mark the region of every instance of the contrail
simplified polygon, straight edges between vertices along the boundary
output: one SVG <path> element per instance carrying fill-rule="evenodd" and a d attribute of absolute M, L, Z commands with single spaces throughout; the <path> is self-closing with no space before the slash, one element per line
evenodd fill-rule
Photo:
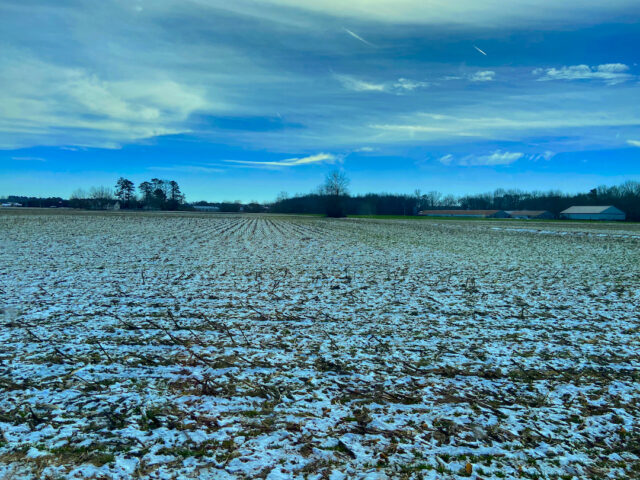
<path fill-rule="evenodd" d="M 477 47 L 478 46 L 473 45 L 476 50 L 482 54 L 486 56 L 488 55 L 484 52 L 484 51 Z"/>
<path fill-rule="evenodd" d="M 352 31 L 348 29 L 343 27 L 344 31 L 350 35 L 354 38 L 372 47 L 376 47 L 376 46 L 363 38 Z"/>

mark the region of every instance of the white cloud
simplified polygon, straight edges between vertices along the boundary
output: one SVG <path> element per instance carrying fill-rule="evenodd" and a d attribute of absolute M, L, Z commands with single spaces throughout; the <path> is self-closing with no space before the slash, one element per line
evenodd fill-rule
<path fill-rule="evenodd" d="M 467 166 L 484 166 L 507 165 L 513 163 L 523 157 L 525 154 L 518 152 L 510 152 L 497 150 L 490 154 L 478 156 L 466 156 L 457 164 Z"/>
<path fill-rule="evenodd" d="M 437 160 L 444 165 L 467 166 L 485 166 L 508 165 L 513 163 L 523 158 L 532 161 L 549 160 L 555 156 L 554 152 L 548 151 L 538 154 L 526 154 L 519 152 L 512 152 L 497 150 L 491 153 L 483 155 L 471 154 L 473 155 L 467 155 L 457 159 L 451 154 L 446 154 Z"/>
<path fill-rule="evenodd" d="M 493 71 L 479 71 L 469 76 L 470 81 L 475 82 L 484 82 L 493 81 L 495 77 L 495 72 Z"/>
<path fill-rule="evenodd" d="M 454 159 L 454 158 L 452 154 L 447 154 L 438 159 L 438 161 L 445 165 L 450 165 Z"/>
<path fill-rule="evenodd" d="M 83 68 L 65 67 L 49 63 L 30 57 L 9 57 L 4 56 L 0 61 L 3 68 L 0 74 L 0 81 L 4 86 L 0 91 L 0 104 L 2 108 L 0 119 L 0 148 L 14 148 L 30 144 L 29 137 L 35 134 L 41 144 L 111 148 L 118 148 L 120 144 L 156 136 L 188 132 L 189 128 L 184 124 L 191 114 L 204 110 L 215 110 L 216 105 L 207 99 L 202 89 L 180 83 L 172 79 L 166 74 L 154 77 L 141 76 L 136 78 L 118 79 L 107 78 Z"/>
<path fill-rule="evenodd" d="M 340 81 L 345 88 L 358 92 L 384 92 L 387 88 L 384 83 L 373 83 L 357 79 L 357 78 L 347 75 L 335 75 L 335 78 Z"/>
<path fill-rule="evenodd" d="M 635 140 L 629 139 L 628 141 L 627 139 L 627 144 L 632 145 L 630 146 L 640 147 L 640 140 Z"/>
<path fill-rule="evenodd" d="M 289 167 L 312 164 L 327 163 L 331 164 L 342 159 L 342 157 L 327 153 L 319 153 L 314 155 L 303 157 L 286 159 L 279 161 L 256 161 L 234 160 L 224 160 L 224 162 L 243 166 L 262 168 L 285 167 Z"/>
<path fill-rule="evenodd" d="M 633 75 L 628 73 L 629 68 L 627 65 L 619 63 L 612 63 L 610 64 L 603 64 L 595 66 L 589 66 L 584 64 L 571 66 L 564 66 L 558 69 L 554 68 L 550 68 L 544 69 L 540 68 L 533 70 L 533 74 L 539 76 L 538 81 L 561 80 L 588 80 L 592 79 L 604 81 L 606 84 L 612 85 L 624 82 L 633 78 Z"/>
<path fill-rule="evenodd" d="M 553 152 L 548 150 L 540 154 L 533 157 L 536 159 L 543 159 L 548 161 L 549 160 L 555 156 L 555 152 Z"/>
<path fill-rule="evenodd" d="M 498 28 L 506 26 L 540 24 L 548 22 L 569 22 L 573 24 L 600 16 L 614 15 L 625 9 L 637 8 L 636 0 L 611 0 L 607 3 L 600 0 L 581 0 L 579 10 L 573 2 L 559 3 L 553 0 L 512 1 L 506 9 L 502 0 L 486 0 L 482 2 L 471 0 L 461 0 L 454 2 L 446 0 L 323 0 L 263 0 L 263 2 L 308 10 L 341 18 L 350 17 L 360 20 L 374 20 L 379 22 L 421 24 L 441 24 L 476 25 L 483 28 L 491 27 Z M 241 0 L 237 0 L 233 3 L 246 4 Z"/>
<path fill-rule="evenodd" d="M 489 154 L 483 155 L 467 155 L 461 158 L 457 159 L 451 154 L 447 154 L 437 160 L 444 165 L 469 166 L 486 166 L 509 165 L 522 158 L 525 154 L 518 152 L 510 152 L 499 150 L 497 150 Z"/>
<path fill-rule="evenodd" d="M 430 83 L 422 81 L 417 81 L 404 78 L 399 78 L 393 85 L 394 88 L 400 90 L 411 91 L 415 90 L 419 88 L 423 88 L 428 87 Z"/>
<path fill-rule="evenodd" d="M 500 0 L 485 2 L 430 0 L 322 0 L 236 0 L 227 3 L 220 0 L 160 0 L 144 3 L 144 10 L 135 12 L 137 2 L 100 2 L 99 10 L 81 2 L 65 2 L 65 31 L 50 18 L 63 14 L 45 3 L 14 2 L 1 15 L 2 46 L 0 56 L 0 149 L 43 145 L 114 148 L 162 135 L 187 133 L 194 141 L 226 144 L 273 151 L 350 151 L 362 145 L 373 147 L 410 142 L 489 140 L 522 140 L 536 132 L 593 144 L 613 142 L 605 127 L 615 126 L 625 138 L 634 138 L 640 112 L 629 99 L 636 98 L 639 84 L 630 82 L 620 88 L 602 88 L 601 82 L 583 82 L 569 92 L 561 85 L 522 82 L 512 89 L 506 82 L 519 74 L 506 66 L 492 74 L 489 66 L 453 70 L 434 56 L 398 58 L 398 51 L 414 51 L 416 27 L 378 23 L 404 22 L 438 24 L 465 23 L 497 28 L 501 25 L 514 26 L 513 18 L 523 18 L 532 25 L 537 15 L 567 20 L 568 5 L 547 8 L 552 0 L 517 1 L 506 10 Z M 444 47 L 465 37 L 467 60 L 452 57 L 453 64 L 491 59 L 474 51 L 466 29 L 459 29 L 462 36 L 445 39 Z M 620 63 L 588 68 L 601 79 L 630 74 Z M 613 9 L 635 3 L 625 0 L 615 0 L 602 8 L 600 0 L 586 0 L 578 16 L 592 8 Z M 384 38 L 385 48 L 365 49 L 354 36 L 340 29 L 345 24 L 362 40 Z M 415 112 L 422 104 L 438 109 L 439 118 Z M 481 95 L 465 83 L 474 78 L 489 94 Z M 223 128 L 219 117 L 234 117 L 237 128 Z M 457 74 L 463 82 L 443 82 L 446 73 Z M 276 111 L 283 120 L 261 127 Z M 21 31 L 25 20 L 29 19 L 30 31 Z M 332 69 L 354 75 L 333 76 Z M 345 89 L 363 93 L 345 95 Z M 443 30 L 433 29 L 435 39 Z"/>
<path fill-rule="evenodd" d="M 414 91 L 418 89 L 430 86 L 429 82 L 420 81 L 403 78 L 399 78 L 393 82 L 373 82 L 365 81 L 349 75 L 339 75 L 337 74 L 333 76 L 347 89 L 358 92 L 384 92 L 396 94 L 402 94 Z"/>

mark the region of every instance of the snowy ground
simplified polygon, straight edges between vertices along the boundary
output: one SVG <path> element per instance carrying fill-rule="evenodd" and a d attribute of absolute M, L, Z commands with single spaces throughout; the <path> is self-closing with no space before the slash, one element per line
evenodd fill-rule
<path fill-rule="evenodd" d="M 495 221 L 400 221 L 177 214 L 64 214 L 0 212 L 0 478 L 270 478 L 629 478 L 640 477 L 640 225 Z"/>

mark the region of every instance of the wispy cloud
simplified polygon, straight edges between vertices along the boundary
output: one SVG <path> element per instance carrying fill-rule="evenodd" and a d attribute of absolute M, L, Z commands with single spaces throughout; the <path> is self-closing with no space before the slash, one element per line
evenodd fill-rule
<path fill-rule="evenodd" d="M 377 149 L 372 147 L 366 146 L 362 146 L 364 147 L 360 147 L 354 150 L 354 152 L 356 152 L 361 153 L 359 152 L 366 153 L 373 152 L 377 150 Z"/>
<path fill-rule="evenodd" d="M 512 27 L 516 25 L 538 25 L 548 28 L 550 23 L 566 22 L 573 25 L 594 17 L 617 18 L 616 14 L 636 6 L 635 0 L 611 0 L 607 3 L 600 0 L 581 0 L 579 10 L 574 2 L 559 2 L 551 0 L 535 0 L 511 2 L 508 9 L 504 7 L 504 3 L 494 0 L 483 3 L 481 8 L 474 0 L 444 1 L 402 0 L 372 0 L 351 2 L 343 0 L 302 1 L 298 0 L 268 0 L 269 3 L 313 11 L 326 15 L 333 15 L 339 18 L 354 18 L 361 22 L 368 20 L 386 23 L 405 23 L 415 25 L 450 24 L 463 25 L 474 25 L 483 29 Z M 234 2 L 242 5 L 244 2 L 238 0 Z"/>
<path fill-rule="evenodd" d="M 358 92 L 383 92 L 395 94 L 405 94 L 416 90 L 430 86 L 429 82 L 408 79 L 406 78 L 399 78 L 395 81 L 389 82 L 372 82 L 359 79 L 350 75 L 343 75 L 335 74 L 334 76 L 346 89 Z"/>
<path fill-rule="evenodd" d="M 279 161 L 259 161 L 237 160 L 223 160 L 227 163 L 251 167 L 262 168 L 287 167 L 291 167 L 305 165 L 327 163 L 332 164 L 341 159 L 341 157 L 330 153 L 320 153 L 313 155 L 304 157 L 292 158 Z"/>
<path fill-rule="evenodd" d="M 493 71 L 479 71 L 469 76 L 469 80 L 473 82 L 486 82 L 493 81 L 495 78 L 496 73 Z"/>
<path fill-rule="evenodd" d="M 14 156 L 10 158 L 15 161 L 26 162 L 45 162 L 46 160 L 47 159 L 41 157 L 25 156 Z"/>
<path fill-rule="evenodd" d="M 261 151 L 348 152 L 363 145 L 387 149 L 407 143 L 491 141 L 521 141 L 535 134 L 595 146 L 614 143 L 608 128 L 615 126 L 624 139 L 635 138 L 640 112 L 633 105 L 640 83 L 629 81 L 621 89 L 606 86 L 636 73 L 630 46 L 615 51 L 622 63 L 540 69 L 535 77 L 521 65 L 551 66 L 550 45 L 559 35 L 557 49 L 569 46 L 565 56 L 591 54 L 574 46 L 579 39 L 596 42 L 592 30 L 545 35 L 556 27 L 542 21 L 542 17 L 566 22 L 565 12 L 576 9 L 574 2 L 548 9 L 553 0 L 531 0 L 506 9 L 496 0 L 480 8 L 469 0 L 442 3 L 437 9 L 423 0 L 369 0 L 365 9 L 360 2 L 279 0 L 193 1 L 164 0 L 144 3 L 144 10 L 138 13 L 131 2 L 101 2 L 100 16 L 81 2 L 67 2 L 65 11 L 74 36 L 64 35 L 58 22 L 51 21 L 44 2 L 13 2 L 0 16 L 3 44 L 0 55 L 0 149 L 40 146 L 117 148 L 131 143 L 165 144 L 173 139 L 148 140 L 158 136 L 182 135 L 195 146 L 249 147 Z M 636 11 L 634 0 L 585 0 L 570 22 L 586 12 Z M 506 39 L 535 39 L 543 41 L 535 52 L 514 49 L 523 44 Z M 585 78 L 601 79 L 568 85 L 535 81 Z M 237 117 L 235 129 L 223 129 L 218 118 Z M 274 114 L 287 120 L 278 122 L 279 128 L 261 128 Z M 419 108 L 435 108 L 442 118 L 421 116 Z M 480 39 L 470 25 L 488 26 Z M 486 66 L 463 65 L 471 56 Z M 599 58 L 606 44 L 593 49 L 593 58 Z M 546 27 L 542 32 L 531 28 L 535 20 Z M 28 19 L 31 26 L 27 35 L 20 27 Z M 252 158 L 225 152 L 226 158 Z M 514 28 L 516 16 L 526 30 Z M 594 15 L 589 19 L 600 23 L 603 17 Z M 380 48 L 364 48 L 379 41 Z"/>
<path fill-rule="evenodd" d="M 608 64 L 603 64 L 595 66 L 589 66 L 584 64 L 571 66 L 563 66 L 559 68 L 540 68 L 533 70 L 533 74 L 539 77 L 538 81 L 561 80 L 589 80 L 593 79 L 603 81 L 609 85 L 613 85 L 624 82 L 633 78 L 632 74 L 628 73 L 629 69 L 627 65 L 619 63 L 612 63 Z"/>
<path fill-rule="evenodd" d="M 360 92 L 382 92 L 386 91 L 387 87 L 384 83 L 375 83 L 361 80 L 349 75 L 340 75 L 336 74 L 335 77 L 343 86 L 349 90 Z"/>
<path fill-rule="evenodd" d="M 352 37 L 367 45 L 372 47 L 376 47 L 376 45 L 375 45 L 361 37 L 361 36 L 352 31 L 348 29 L 343 27 L 344 31 Z"/>
<path fill-rule="evenodd" d="M 450 165 L 454 160 L 454 156 L 451 154 L 446 154 L 438 159 L 439 162 L 445 165 Z"/>
<path fill-rule="evenodd" d="M 189 132 L 186 121 L 191 114 L 197 111 L 215 109 L 214 104 L 206 98 L 203 89 L 175 81 L 163 73 L 162 78 L 150 78 L 144 74 L 126 79 L 114 80 L 85 68 L 61 66 L 23 55 L 9 49 L 4 52 L 0 62 L 4 87 L 0 91 L 0 104 L 4 105 L 0 119 L 0 147 L 19 147 L 22 139 L 34 135 L 38 137 L 40 144 L 59 145 L 65 148 L 83 146 L 106 148 L 118 148 L 121 144 L 157 136 Z"/>
<path fill-rule="evenodd" d="M 615 92 L 606 89 L 609 94 L 585 97 L 578 95 L 572 98 L 565 93 L 542 95 L 527 107 L 521 103 L 526 97 L 505 98 L 496 103 L 486 102 L 467 97 L 468 104 L 442 112 L 418 112 L 390 117 L 384 122 L 366 124 L 368 132 L 364 131 L 359 134 L 361 141 L 370 144 L 409 142 L 458 142 L 476 138 L 483 139 L 520 141 L 528 137 L 553 135 L 557 132 L 573 131 L 579 135 L 580 142 L 592 145 L 604 144 L 619 147 L 620 141 L 614 141 L 609 134 L 592 137 L 586 133 L 615 127 L 625 130 L 635 128 L 640 122 L 640 113 L 633 104 L 620 98 Z M 633 139 L 633 133 L 627 134 Z"/>
<path fill-rule="evenodd" d="M 404 78 L 399 78 L 393 85 L 394 89 L 401 91 L 408 91 L 410 92 L 420 88 L 424 88 L 430 86 L 429 82 L 420 81 L 412 80 Z"/>
<path fill-rule="evenodd" d="M 556 155 L 555 152 L 548 150 L 540 154 L 534 154 L 529 157 L 533 160 L 544 160 L 548 161 Z"/>
<path fill-rule="evenodd" d="M 469 166 L 489 166 L 508 165 L 513 163 L 520 159 L 524 156 L 524 153 L 518 152 L 512 152 L 497 150 L 489 154 L 483 155 L 468 155 L 458 159 L 450 154 L 444 156 L 439 159 L 440 163 L 446 165 Z"/>
<path fill-rule="evenodd" d="M 636 147 L 640 147 L 640 140 L 638 140 L 629 139 L 626 143 L 632 146 Z"/>

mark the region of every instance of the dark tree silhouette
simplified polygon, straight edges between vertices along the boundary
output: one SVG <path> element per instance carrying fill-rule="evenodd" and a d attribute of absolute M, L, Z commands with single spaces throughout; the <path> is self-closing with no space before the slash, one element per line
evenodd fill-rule
<path fill-rule="evenodd" d="M 121 176 L 116 183 L 116 195 L 120 202 L 122 208 L 131 208 L 132 201 L 135 195 L 135 187 L 133 182 Z"/>
<path fill-rule="evenodd" d="M 561 211 L 573 205 L 613 205 L 625 212 L 628 220 L 640 221 L 640 182 L 628 181 L 618 186 L 600 186 L 585 193 L 577 194 L 564 194 L 558 191 L 543 192 L 539 191 L 525 192 L 513 189 L 509 190 L 498 189 L 493 192 L 456 197 L 452 195 L 443 196 L 437 192 L 430 192 L 426 194 L 416 191 L 411 195 L 376 193 L 354 196 L 344 195 L 338 197 L 344 209 L 341 213 L 353 215 L 414 215 L 422 209 L 486 209 L 509 210 L 546 210 L 558 216 Z M 270 205 L 270 211 L 277 213 L 299 213 L 328 214 L 327 209 L 334 206 L 328 201 L 326 183 L 315 193 L 284 198 L 280 197 L 277 201 Z"/>
<path fill-rule="evenodd" d="M 153 190 L 153 188 L 150 182 L 145 181 L 141 183 L 138 187 L 142 195 L 142 200 L 145 205 L 150 203 Z"/>

